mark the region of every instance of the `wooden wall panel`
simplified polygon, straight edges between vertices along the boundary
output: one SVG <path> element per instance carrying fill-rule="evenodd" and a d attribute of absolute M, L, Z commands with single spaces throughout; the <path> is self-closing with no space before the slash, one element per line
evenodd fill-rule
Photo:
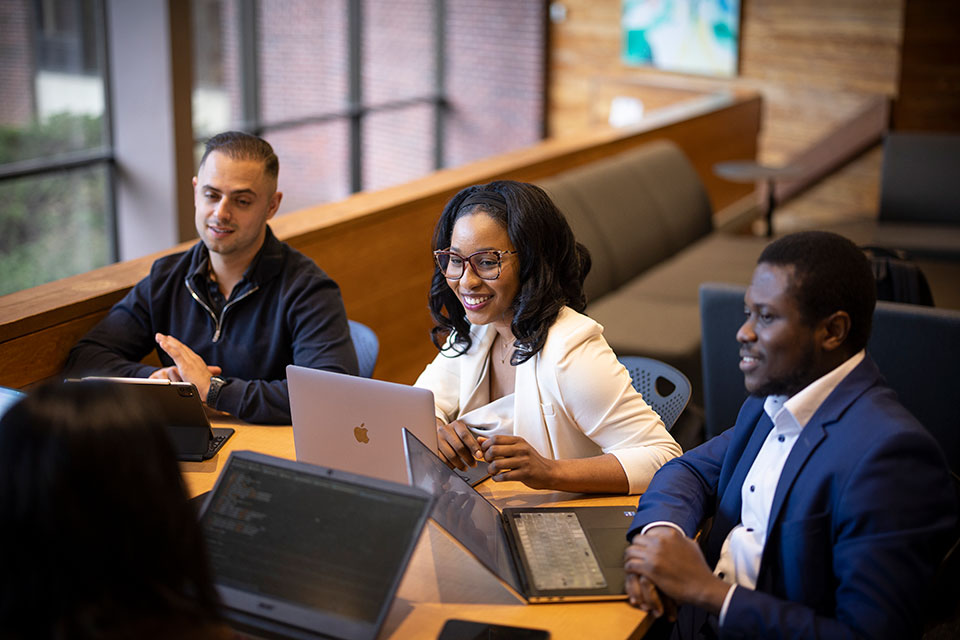
<path fill-rule="evenodd" d="M 960 132 L 960 2 L 956 0 L 911 0 L 906 5 L 904 23 L 904 37 L 897 104 L 894 108 L 893 123 L 895 129 L 911 131 Z"/>
<path fill-rule="evenodd" d="M 760 159 L 765 162 L 780 163 L 830 130 L 832 126 L 856 112 L 869 95 L 896 95 L 904 0 L 742 0 L 741 56 L 740 75 L 732 80 L 666 73 L 621 63 L 620 0 L 559 0 L 567 9 L 566 21 L 551 26 L 551 58 L 548 114 L 550 135 L 563 135 L 604 123 L 609 111 L 610 94 L 648 96 L 652 107 L 661 104 L 664 89 L 702 91 L 734 88 L 756 90 L 764 97 L 764 128 L 761 136 Z"/>
<path fill-rule="evenodd" d="M 724 89 L 747 89 L 759 92 L 764 98 L 763 127 L 760 138 L 759 160 L 768 164 L 781 165 L 858 112 L 875 95 L 895 97 L 903 26 L 904 0 L 742 0 L 740 75 L 732 80 L 668 73 L 626 65 L 620 60 L 622 36 L 620 28 L 621 0 L 559 0 L 567 9 L 567 20 L 551 27 L 551 50 L 548 113 L 550 134 L 561 135 L 603 125 L 608 120 L 610 100 L 618 95 L 640 98 L 648 111 L 685 98 L 688 92 Z M 881 154 L 875 152 L 859 163 L 859 171 L 829 178 L 831 197 L 796 207 L 792 202 L 778 211 L 778 220 L 785 218 L 782 228 L 815 224 L 820 220 L 871 215 L 876 209 L 864 211 L 862 203 L 874 201 L 878 192 Z M 959 3 L 955 0 L 922 0 L 926 2 Z"/>

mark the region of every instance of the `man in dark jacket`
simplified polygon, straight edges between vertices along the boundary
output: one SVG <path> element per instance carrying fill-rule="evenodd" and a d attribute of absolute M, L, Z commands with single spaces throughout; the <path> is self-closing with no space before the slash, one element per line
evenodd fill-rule
<path fill-rule="evenodd" d="M 926 588 L 957 526 L 957 501 L 943 454 L 932 437 L 897 400 L 866 351 L 875 300 L 875 283 L 867 260 L 855 245 L 834 233 L 807 232 L 784 237 L 770 244 L 762 254 L 745 297 L 745 320 L 737 334 L 746 389 L 750 392 L 733 428 L 660 468 L 641 500 L 628 536 L 632 543 L 626 552 L 627 590 L 632 604 L 657 615 L 677 616 L 675 638 L 919 638 Z M 692 538 L 707 517 L 714 518 L 700 546 Z"/>
<path fill-rule="evenodd" d="M 193 383 L 207 405 L 256 423 L 290 424 L 290 413 L 285 368 L 290 363 L 356 375 L 357 361 L 339 288 L 312 260 L 276 239 L 266 223 L 278 210 L 283 193 L 277 191 L 278 161 L 270 145 L 258 137 L 238 132 L 225 132 L 209 139 L 197 175 L 193 180 L 199 242 L 187 252 L 157 259 L 149 273 L 70 351 L 66 373 L 159 378 Z M 163 366 L 158 368 L 139 362 L 155 347 Z"/>

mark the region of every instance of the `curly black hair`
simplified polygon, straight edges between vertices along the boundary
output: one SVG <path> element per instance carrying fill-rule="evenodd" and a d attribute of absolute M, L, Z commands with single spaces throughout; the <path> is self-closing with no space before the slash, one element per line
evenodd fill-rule
<path fill-rule="evenodd" d="M 514 181 L 503 180 L 464 188 L 447 203 L 435 227 L 432 250 L 448 249 L 454 225 L 461 217 L 478 213 L 489 215 L 505 229 L 519 257 L 519 291 L 511 306 L 513 313 L 511 329 L 516 339 L 511 364 L 515 366 L 526 361 L 542 349 L 549 330 L 564 305 L 580 312 L 587 306 L 582 284 L 592 264 L 588 250 L 576 240 L 564 216 L 543 190 L 535 185 Z M 436 326 L 431 331 L 432 340 L 440 351 L 453 351 L 451 358 L 466 353 L 472 345 L 468 322 L 463 306 L 437 266 L 434 272 L 429 295 L 429 307 Z M 444 345 L 452 333 L 450 344 Z"/>

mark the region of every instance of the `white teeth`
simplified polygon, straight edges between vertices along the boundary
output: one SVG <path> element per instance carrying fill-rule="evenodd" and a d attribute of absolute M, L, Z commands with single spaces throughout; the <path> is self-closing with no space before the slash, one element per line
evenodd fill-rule
<path fill-rule="evenodd" d="M 751 363 L 756 361 L 756 357 L 746 356 L 742 356 L 741 358 L 743 362 Z"/>
<path fill-rule="evenodd" d="M 475 306 L 489 300 L 492 296 L 475 297 L 467 296 L 463 296 L 464 301 L 471 306 Z"/>

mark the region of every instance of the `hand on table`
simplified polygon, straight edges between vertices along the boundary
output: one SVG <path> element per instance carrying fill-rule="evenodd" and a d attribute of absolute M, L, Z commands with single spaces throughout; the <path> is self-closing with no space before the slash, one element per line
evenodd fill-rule
<path fill-rule="evenodd" d="M 730 585 L 714 575 L 708 566 L 697 543 L 672 527 L 658 526 L 650 529 L 644 534 L 635 536 L 625 552 L 625 569 L 628 575 L 627 585 L 632 604 L 639 607 L 650 606 L 652 611 L 661 610 L 661 614 L 668 610 L 664 607 L 653 607 L 654 597 L 666 595 L 670 599 L 678 603 L 690 603 L 713 613 L 719 613 Z M 650 582 L 649 586 L 643 583 L 643 578 Z M 630 575 L 636 576 L 638 580 L 633 580 Z"/>
<path fill-rule="evenodd" d="M 206 402 L 212 376 L 221 373 L 221 367 L 207 365 L 201 357 L 183 343 L 171 336 L 157 333 L 155 337 L 158 344 L 174 361 L 175 365 L 159 369 L 151 374 L 150 378 L 164 378 L 176 381 L 190 382 L 196 386 L 202 401 Z"/>
<path fill-rule="evenodd" d="M 495 482 L 512 480 L 519 481 L 534 489 L 547 489 L 553 487 L 556 461 L 544 457 L 522 437 L 503 435 L 497 435 L 485 440 L 481 445 L 484 459 L 489 463 L 488 470 Z"/>

